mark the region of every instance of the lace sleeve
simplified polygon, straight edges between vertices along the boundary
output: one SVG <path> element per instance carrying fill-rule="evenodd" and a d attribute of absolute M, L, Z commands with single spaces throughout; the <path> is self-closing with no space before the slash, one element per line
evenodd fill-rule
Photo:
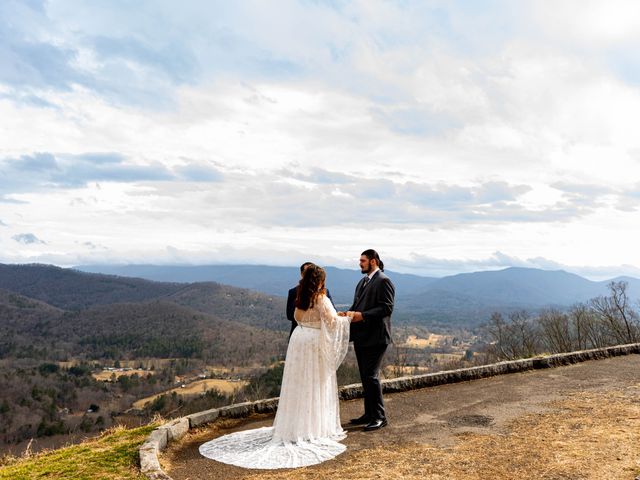
<path fill-rule="evenodd" d="M 348 348 L 350 318 L 338 316 L 336 311 L 331 302 L 326 296 L 323 296 L 320 303 L 321 331 L 321 354 L 326 363 L 333 369 L 337 369 L 346 355 Z"/>

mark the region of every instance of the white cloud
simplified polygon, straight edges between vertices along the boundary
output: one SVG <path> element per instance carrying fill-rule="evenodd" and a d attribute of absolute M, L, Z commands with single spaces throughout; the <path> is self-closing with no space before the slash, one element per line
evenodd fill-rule
<path fill-rule="evenodd" d="M 634 3 L 574 2 L 498 2 L 492 6 L 450 2 L 352 2 L 344 4 L 287 1 L 276 8 L 262 2 L 191 2 L 178 6 L 170 1 L 127 5 L 60 1 L 36 9 L 17 3 L 5 3 L 0 16 L 0 62 L 6 59 L 0 79 L 0 214 L 8 237 L 0 237 L 1 260 L 49 259 L 67 264 L 88 261 L 252 261 L 297 263 L 312 253 L 327 262 L 350 266 L 353 252 L 373 246 L 409 269 L 450 268 L 515 263 L 576 265 L 597 270 L 599 265 L 640 264 L 634 243 L 639 217 L 640 138 L 635 131 L 640 119 L 640 76 L 633 78 L 639 35 L 633 24 L 638 8 Z M 48 243 L 17 244 L 11 237 L 27 231 Z M 87 154 L 112 154 L 118 161 L 107 165 Z M 44 167 L 39 155 L 50 155 L 54 162 Z M 493 254 L 508 251 L 508 260 Z"/>
<path fill-rule="evenodd" d="M 536 15 L 538 27 L 560 39 L 570 40 L 577 45 L 586 45 L 592 48 L 606 48 L 623 42 L 636 41 L 640 40 L 640 34 L 637 28 L 637 20 L 640 15 L 640 5 L 632 0 L 616 0 L 607 2 L 595 0 L 572 0 L 560 2 L 547 1 L 531 2 L 532 13 Z"/>

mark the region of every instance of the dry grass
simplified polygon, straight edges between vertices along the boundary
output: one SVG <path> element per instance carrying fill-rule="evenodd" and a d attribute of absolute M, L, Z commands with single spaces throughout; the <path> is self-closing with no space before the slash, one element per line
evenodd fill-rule
<path fill-rule="evenodd" d="M 4 458 L 3 463 L 0 467 L 0 480 L 30 480 L 38 478 L 56 480 L 145 480 L 138 467 L 138 447 L 159 423 L 155 422 L 146 426 L 133 429 L 129 429 L 122 427 L 114 427 L 106 431 L 98 438 L 88 440 L 80 444 L 49 451 L 45 451 L 35 454 L 28 454 L 18 458 Z"/>
<path fill-rule="evenodd" d="M 226 375 L 245 376 L 249 376 L 255 373 L 256 370 L 263 370 L 267 369 L 264 366 L 256 364 L 256 365 L 242 367 L 240 366 L 235 366 L 232 368 L 216 365 L 209 365 L 204 369 L 211 375 L 218 376 Z"/>
<path fill-rule="evenodd" d="M 429 367 L 417 366 L 406 366 L 390 364 L 383 367 L 383 374 L 384 378 L 394 378 L 403 375 L 417 375 L 425 373 L 429 373 L 433 371 L 433 368 Z"/>
<path fill-rule="evenodd" d="M 409 335 L 406 340 L 404 346 L 414 348 L 420 348 L 422 349 L 430 347 L 437 347 L 443 344 L 448 340 L 452 340 L 453 336 L 433 334 L 430 334 L 428 338 L 420 338 L 415 335 Z"/>
<path fill-rule="evenodd" d="M 133 407 L 141 409 L 147 403 L 151 402 L 156 398 L 162 395 L 166 395 L 175 392 L 180 395 L 197 395 L 202 393 L 207 390 L 215 389 L 224 394 L 230 394 L 242 388 L 249 383 L 245 381 L 233 381 L 221 379 L 206 379 L 193 382 L 187 385 L 183 388 L 179 387 L 138 400 L 133 403 Z"/>
<path fill-rule="evenodd" d="M 440 363 L 457 362 L 463 359 L 464 352 L 457 353 L 431 353 L 431 357 L 435 359 Z"/>
<path fill-rule="evenodd" d="M 521 478 L 547 480 L 574 479 L 632 479 L 640 473 L 640 385 L 623 389 L 595 393 L 591 392 L 574 394 L 564 400 L 547 404 L 550 410 L 545 413 L 532 413 L 518 418 L 509 424 L 504 434 L 483 435 L 472 433 L 459 434 L 455 446 L 447 448 L 426 444 L 404 443 L 364 450 L 350 451 L 337 459 L 318 466 L 294 470 L 272 471 L 249 474 L 241 478 L 258 480 L 281 479 L 365 479 L 390 478 L 443 480 L 472 479 L 510 480 Z"/>
<path fill-rule="evenodd" d="M 91 374 L 95 379 L 99 381 L 110 381 L 114 374 L 116 379 L 122 376 L 131 376 L 136 374 L 142 377 L 145 377 L 150 374 L 152 375 L 156 373 L 154 371 L 137 369 L 121 371 L 114 371 L 104 370 L 98 373 Z"/>
<path fill-rule="evenodd" d="M 222 393 L 229 394 L 246 386 L 249 383 L 245 381 L 233 381 L 222 379 L 206 379 L 204 380 L 196 381 L 186 385 L 185 388 L 176 389 L 177 392 L 183 394 L 198 394 L 210 389 L 216 389 Z"/>

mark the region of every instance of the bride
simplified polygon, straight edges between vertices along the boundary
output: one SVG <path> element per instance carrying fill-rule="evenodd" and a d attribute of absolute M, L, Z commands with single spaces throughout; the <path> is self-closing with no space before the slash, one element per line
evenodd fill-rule
<path fill-rule="evenodd" d="M 287 352 L 277 412 L 272 426 L 232 433 L 212 440 L 200 446 L 199 451 L 203 456 L 225 463 L 247 468 L 264 469 L 291 468 L 317 464 L 335 457 L 347 448 L 338 441 L 344 439 L 346 435 L 340 424 L 336 371 L 346 354 L 348 348 L 350 315 L 345 317 L 339 316 L 326 294 L 325 283 L 326 273 L 320 266 L 310 265 L 305 271 L 299 284 L 296 302 L 295 319 L 298 325 L 291 336 Z"/>

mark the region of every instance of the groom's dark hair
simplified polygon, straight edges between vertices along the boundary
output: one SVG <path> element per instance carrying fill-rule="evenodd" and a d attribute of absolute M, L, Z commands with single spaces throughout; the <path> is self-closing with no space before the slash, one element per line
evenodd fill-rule
<path fill-rule="evenodd" d="M 363 255 L 367 257 L 370 261 L 372 260 L 376 260 L 378 266 L 381 271 L 384 271 L 384 265 L 379 255 L 376 251 L 372 249 L 368 249 L 361 253 L 361 255 Z"/>
<path fill-rule="evenodd" d="M 312 262 L 305 262 L 300 266 L 300 270 L 301 274 L 303 273 L 305 269 L 309 266 L 314 265 L 314 263 Z"/>

